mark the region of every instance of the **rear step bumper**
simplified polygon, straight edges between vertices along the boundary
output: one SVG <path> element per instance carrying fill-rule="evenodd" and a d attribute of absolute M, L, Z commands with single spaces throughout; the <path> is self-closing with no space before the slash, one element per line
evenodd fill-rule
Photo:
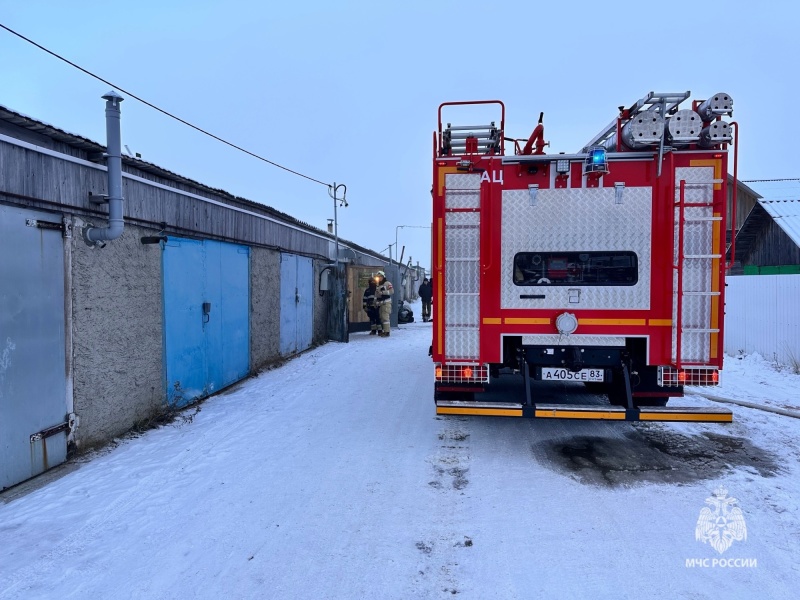
<path fill-rule="evenodd" d="M 484 416 L 500 416 L 523 417 L 523 405 L 516 403 L 491 403 L 460 401 L 436 401 L 437 414 L 483 415 Z"/>
<path fill-rule="evenodd" d="M 522 417 L 533 418 L 642 421 L 732 422 L 732 411 L 722 408 L 680 407 L 645 407 L 630 409 L 618 406 L 546 404 L 535 404 L 528 406 L 518 403 L 505 403 L 462 401 L 436 401 L 436 413 L 443 415 L 451 414 L 462 415 Z"/>

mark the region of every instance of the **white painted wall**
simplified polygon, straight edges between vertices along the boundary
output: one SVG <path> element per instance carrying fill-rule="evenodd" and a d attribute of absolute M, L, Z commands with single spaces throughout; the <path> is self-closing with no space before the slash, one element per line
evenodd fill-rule
<path fill-rule="evenodd" d="M 800 275 L 753 275 L 749 276 L 733 276 L 726 278 L 725 327 L 724 349 L 727 354 L 735 355 L 742 351 L 746 353 L 759 352 L 765 359 L 789 366 L 800 363 Z"/>

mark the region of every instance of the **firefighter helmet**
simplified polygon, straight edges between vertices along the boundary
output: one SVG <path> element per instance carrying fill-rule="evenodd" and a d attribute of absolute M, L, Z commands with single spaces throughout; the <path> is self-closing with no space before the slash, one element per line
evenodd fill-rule
<path fill-rule="evenodd" d="M 381 270 L 376 273 L 376 276 L 383 278 L 385 278 L 385 274 L 384 271 Z"/>

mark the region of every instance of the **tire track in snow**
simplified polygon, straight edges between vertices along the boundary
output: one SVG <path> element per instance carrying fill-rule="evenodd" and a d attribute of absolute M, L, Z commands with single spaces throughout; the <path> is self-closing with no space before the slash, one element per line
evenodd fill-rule
<path fill-rule="evenodd" d="M 459 530 L 456 515 L 460 514 L 469 480 L 471 453 L 469 438 L 468 419 L 455 417 L 436 417 L 443 425 L 438 435 L 439 449 L 428 458 L 434 477 L 428 484 L 437 517 L 435 522 L 439 525 L 415 543 L 422 556 L 420 567 L 414 581 L 423 597 L 449 597 L 463 592 L 459 576 L 458 551 L 471 548 L 473 542 L 470 536 Z"/>

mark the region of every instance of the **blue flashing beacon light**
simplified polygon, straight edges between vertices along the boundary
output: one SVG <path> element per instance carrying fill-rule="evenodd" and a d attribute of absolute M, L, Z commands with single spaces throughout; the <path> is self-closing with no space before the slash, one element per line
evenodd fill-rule
<path fill-rule="evenodd" d="M 584 174 L 595 173 L 603 174 L 609 172 L 606 151 L 604 147 L 595 147 L 590 150 L 584 164 Z"/>

